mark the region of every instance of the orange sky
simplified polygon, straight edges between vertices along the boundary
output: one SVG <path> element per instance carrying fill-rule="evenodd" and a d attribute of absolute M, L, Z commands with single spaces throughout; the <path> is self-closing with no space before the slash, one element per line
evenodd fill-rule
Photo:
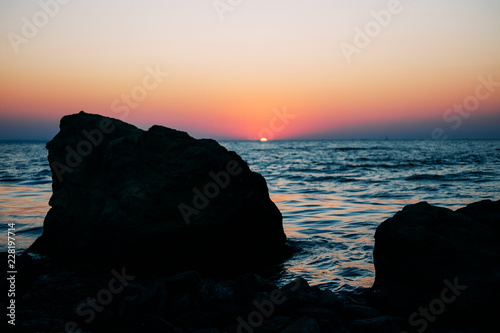
<path fill-rule="evenodd" d="M 389 11 L 391 1 L 364 1 L 362 5 L 339 1 L 260 0 L 246 1 L 222 13 L 214 9 L 214 1 L 108 1 L 104 3 L 93 0 L 84 2 L 72 1 L 63 5 L 54 0 L 45 0 L 45 10 L 37 1 L 26 4 L 2 2 L 0 6 L 1 57 L 0 106 L 0 139 L 18 138 L 20 134 L 45 139 L 54 136 L 59 117 L 82 110 L 116 117 L 144 128 L 158 124 L 185 130 L 193 135 L 220 138 L 257 139 L 270 128 L 274 139 L 284 139 L 337 131 L 363 125 L 433 120 L 449 130 L 451 123 L 442 119 L 446 109 L 474 94 L 480 82 L 477 78 L 492 76 L 494 82 L 500 82 L 500 46 L 498 42 L 500 3 L 496 1 L 417 1 L 402 1 L 394 12 Z M 496 87 L 470 116 L 479 119 L 500 119 L 500 87 Z M 367 27 L 376 27 L 367 46 L 356 44 L 357 30 L 366 31 Z M 346 43 L 358 49 L 348 58 L 342 48 Z M 276 120 L 278 110 L 286 110 L 288 118 Z M 32 23 L 37 31 L 29 30 Z M 387 21 L 376 21 L 382 16 Z"/>

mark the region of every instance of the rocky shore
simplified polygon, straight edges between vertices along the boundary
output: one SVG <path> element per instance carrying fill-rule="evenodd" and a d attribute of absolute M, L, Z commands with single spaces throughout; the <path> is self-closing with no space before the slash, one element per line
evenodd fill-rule
<path fill-rule="evenodd" d="M 397 320 L 367 306 L 362 297 L 350 298 L 337 295 L 330 291 L 312 287 L 304 279 L 298 279 L 280 288 L 268 280 L 258 275 L 250 273 L 228 279 L 214 279 L 203 277 L 199 272 L 189 271 L 169 276 L 142 275 L 123 267 L 108 270 L 91 266 L 83 267 L 71 267 L 63 263 L 57 263 L 44 259 L 34 260 L 26 255 L 18 259 L 17 329 L 21 332 L 223 332 L 397 332 Z"/>
<path fill-rule="evenodd" d="M 261 273 L 287 256 L 292 250 L 286 243 L 281 214 L 269 197 L 264 177 L 251 171 L 243 160 L 234 152 L 229 152 L 212 140 L 195 140 L 185 133 L 158 126 L 145 131 L 117 120 L 82 112 L 62 118 L 59 134 L 47 145 L 53 177 L 53 192 L 42 235 L 26 253 L 16 257 L 15 302 L 15 326 L 2 320 L 0 332 L 201 332 L 205 333 L 298 332 L 383 333 L 410 332 L 499 332 L 495 321 L 500 292 L 500 201 L 480 201 L 455 211 L 422 203 L 407 206 L 393 217 L 380 224 L 376 231 L 374 257 L 376 276 L 374 285 L 362 294 L 337 293 L 312 286 L 301 277 L 281 287 Z M 12 283 L 6 267 L 0 272 L 1 290 L 8 290 Z M 10 301 L 3 297 L 0 304 L 9 313 Z M 0 253 L 1 263 L 7 263 L 7 253 Z"/>

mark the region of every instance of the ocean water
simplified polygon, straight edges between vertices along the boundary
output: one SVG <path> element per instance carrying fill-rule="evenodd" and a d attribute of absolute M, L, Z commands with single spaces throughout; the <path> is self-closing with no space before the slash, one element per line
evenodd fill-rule
<path fill-rule="evenodd" d="M 222 145 L 237 152 L 248 163 L 252 170 L 260 173 L 266 178 L 271 197 L 283 214 L 285 231 L 291 244 L 297 249 L 296 253 L 282 264 L 275 276 L 279 285 L 297 276 L 302 276 L 315 285 L 334 290 L 355 291 L 371 286 L 375 275 L 372 257 L 375 227 L 407 205 L 421 201 L 453 209 L 484 199 L 500 200 L 500 141 L 385 141 L 358 140 L 354 141 L 270 141 L 265 143 L 245 141 L 220 141 Z M 51 175 L 47 160 L 47 152 L 43 143 L 0 143 L 0 250 L 6 250 L 7 223 L 16 223 L 17 247 L 20 252 L 25 249 L 43 232 L 43 219 L 49 208 L 48 203 L 51 193 Z"/>

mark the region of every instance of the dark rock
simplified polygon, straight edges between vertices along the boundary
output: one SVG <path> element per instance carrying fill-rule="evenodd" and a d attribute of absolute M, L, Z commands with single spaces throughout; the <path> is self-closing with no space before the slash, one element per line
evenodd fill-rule
<path fill-rule="evenodd" d="M 399 332 L 393 321 L 392 317 L 388 316 L 379 316 L 381 317 L 376 317 L 365 319 L 358 319 L 351 322 L 349 326 L 351 333 L 399 333 Z"/>
<path fill-rule="evenodd" d="M 497 232 L 500 231 L 499 215 L 500 209 L 500 200 L 495 202 L 488 200 L 484 200 L 479 202 L 469 204 L 465 207 L 458 209 L 457 212 L 470 218 L 476 221 L 483 223 L 496 230 Z"/>
<path fill-rule="evenodd" d="M 286 307 L 293 306 L 299 306 L 310 305 L 315 303 L 319 301 L 319 297 L 315 289 L 309 286 L 308 282 L 302 278 L 298 278 L 283 287 L 282 290 L 286 299 L 285 303 Z"/>
<path fill-rule="evenodd" d="M 375 309 L 366 306 L 355 304 L 347 304 L 342 308 L 342 312 L 346 318 L 351 319 L 365 319 L 370 318 L 377 317 L 382 315 L 381 312 Z"/>
<path fill-rule="evenodd" d="M 138 270 L 163 271 L 192 267 L 205 268 L 212 271 L 229 267 L 234 271 L 240 263 L 248 267 L 276 260 L 284 255 L 286 238 L 283 231 L 281 214 L 269 197 L 266 182 L 262 176 L 251 171 L 247 165 L 236 153 L 228 151 L 213 140 L 197 140 L 182 132 L 156 125 L 145 131 L 118 120 L 81 112 L 61 118 L 60 131 L 47 145 L 53 178 L 53 194 L 50 201 L 52 207 L 45 218 L 43 234 L 29 250 L 77 262 L 102 262 L 116 266 L 125 264 Z"/>
<path fill-rule="evenodd" d="M 235 296 L 240 300 L 244 302 L 248 303 L 254 300 L 255 294 L 258 292 L 265 292 L 271 294 L 274 290 L 278 289 L 277 286 L 271 283 L 267 280 L 256 274 L 247 274 L 240 276 L 235 279 Z"/>
<path fill-rule="evenodd" d="M 335 332 L 338 333 L 351 333 L 344 327 L 342 327 L 340 328 Z"/>
<path fill-rule="evenodd" d="M 339 310 L 343 308 L 344 305 L 342 301 L 336 294 L 329 290 L 326 290 L 321 292 L 320 297 L 320 304 L 327 307 L 331 308 L 335 310 Z"/>
<path fill-rule="evenodd" d="M 212 280 L 205 280 L 200 284 L 198 289 L 196 293 L 196 302 L 201 306 L 211 310 L 216 309 L 223 312 L 233 312 L 234 308 L 234 305 L 227 306 L 228 304 L 232 304 L 236 301 L 233 287 L 231 282 L 216 282 Z"/>
<path fill-rule="evenodd" d="M 137 315 L 141 310 L 138 305 L 139 303 L 139 296 L 135 295 L 133 296 L 126 296 L 124 297 L 122 302 L 120 305 L 120 309 L 118 313 L 120 318 L 124 320 L 126 319 L 130 319 L 132 317 Z"/>
<path fill-rule="evenodd" d="M 182 331 L 181 329 L 177 328 L 162 318 L 157 316 L 147 315 L 142 318 L 140 322 L 135 329 L 135 332 L 140 333 L 154 333 L 158 332 L 173 333 L 181 333 Z"/>
<path fill-rule="evenodd" d="M 335 323 L 333 323 L 329 320 L 322 319 L 318 321 L 319 327 L 321 332 L 328 332 L 337 333 L 343 327 L 338 327 L 339 325 Z"/>
<path fill-rule="evenodd" d="M 37 327 L 37 332 L 52 332 L 55 327 L 64 327 L 64 321 L 52 318 L 38 318 L 36 319 L 31 319 L 20 321 L 16 319 L 16 326 L 14 327 L 11 325 L 5 323 L 5 330 L 2 330 L 2 332 L 34 332 L 32 329 L 33 326 Z"/>
<path fill-rule="evenodd" d="M 235 319 L 234 315 L 226 313 L 221 312 L 214 308 L 215 309 L 200 309 L 190 312 L 183 314 L 174 320 L 173 323 L 179 326 L 184 327 L 190 327 L 198 329 L 209 327 L 218 327 L 223 326 L 225 323 L 236 320 Z"/>
<path fill-rule="evenodd" d="M 283 330 L 282 333 L 319 333 L 320 331 L 319 325 L 317 321 L 316 320 L 312 318 L 302 317 Z"/>
<path fill-rule="evenodd" d="M 81 270 L 70 269 L 59 261 L 35 259 L 19 262 L 33 268 L 35 282 L 26 290 L 15 296 L 19 299 L 18 316 L 19 322 L 26 332 L 47 331 L 63 332 L 69 323 L 83 332 L 112 332 L 127 333 L 160 331 L 171 332 L 196 332 L 202 330 L 217 332 L 249 332 L 262 333 L 286 331 L 323 332 L 346 332 L 342 328 L 358 319 L 368 317 L 369 308 L 349 305 L 340 306 L 336 303 L 341 300 L 336 294 L 310 286 L 304 279 L 298 278 L 280 289 L 269 280 L 254 274 L 246 274 L 231 280 L 221 280 L 202 277 L 198 272 L 190 271 L 170 276 L 137 276 L 125 287 L 113 292 L 112 299 L 108 302 L 101 298 L 106 291 L 119 287 L 115 280 L 117 271 L 98 267 L 94 269 L 85 265 Z M 368 327 L 363 321 L 358 326 Z M 332 306 L 339 307 L 339 311 L 334 310 Z"/>
<path fill-rule="evenodd" d="M 167 278 L 164 281 L 164 283 L 168 289 L 172 291 L 177 290 L 181 290 L 193 292 L 198 289 L 198 286 L 202 280 L 202 277 L 199 272 L 193 271 L 186 271 L 188 272 L 183 272 Z"/>
<path fill-rule="evenodd" d="M 496 313 L 492 304 L 497 304 L 500 295 L 500 201 L 494 202 L 486 200 L 455 211 L 432 206 L 424 202 L 408 206 L 378 227 L 375 236 L 374 260 L 376 272 L 375 282 L 372 290 L 373 302 L 380 308 L 406 318 L 413 315 L 414 327 L 420 328 L 435 321 L 439 324 L 461 327 L 480 327 L 494 324 Z M 426 319 L 425 311 L 431 313 Z"/>
<path fill-rule="evenodd" d="M 162 281 L 156 281 L 147 287 L 143 292 L 137 300 L 137 305 L 138 309 L 142 312 L 158 315 L 162 313 L 166 306 L 167 300 L 172 300 L 173 298 L 168 294 L 166 289 Z"/>
<path fill-rule="evenodd" d="M 219 332 L 221 331 L 216 328 L 206 328 L 204 329 L 195 330 L 191 333 L 221 333 Z"/>
<path fill-rule="evenodd" d="M 294 321 L 291 317 L 283 316 L 275 316 L 273 317 L 265 320 L 262 326 L 258 330 L 258 332 L 266 333 L 270 333 L 279 332 L 288 326 Z"/>
<path fill-rule="evenodd" d="M 331 310 L 315 306 L 311 306 L 313 307 L 297 308 L 289 312 L 294 318 L 300 317 L 304 317 L 313 318 L 319 321 L 324 320 L 328 321 L 332 327 L 338 328 L 342 325 L 342 320 L 341 316 L 337 313 Z"/>
<path fill-rule="evenodd" d="M 182 311 L 192 308 L 192 301 L 191 296 L 189 292 L 180 292 L 173 296 L 173 298 L 171 294 L 167 302 L 168 306 L 167 308 L 168 312 L 172 312 L 176 313 Z"/>

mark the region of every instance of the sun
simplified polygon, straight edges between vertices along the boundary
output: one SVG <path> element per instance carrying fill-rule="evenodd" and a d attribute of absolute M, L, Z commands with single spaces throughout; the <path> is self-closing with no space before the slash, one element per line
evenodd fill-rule
<path fill-rule="evenodd" d="M 263 137 L 259 140 L 262 142 L 266 142 L 269 140 L 267 138 Z"/>

